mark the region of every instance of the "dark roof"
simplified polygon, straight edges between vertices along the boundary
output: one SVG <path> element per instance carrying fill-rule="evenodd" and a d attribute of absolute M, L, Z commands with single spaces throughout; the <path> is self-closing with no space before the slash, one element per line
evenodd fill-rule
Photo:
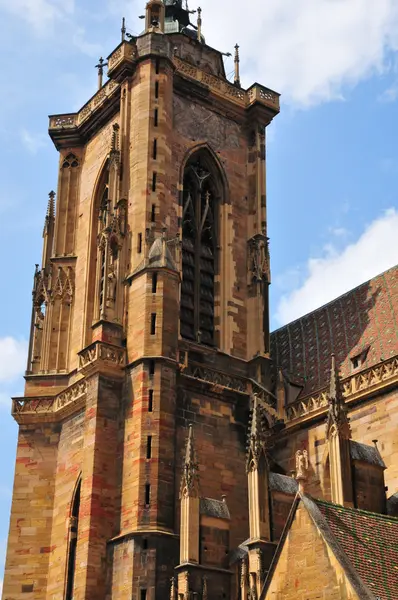
<path fill-rule="evenodd" d="M 380 467 L 384 469 L 387 468 L 378 450 L 375 446 L 370 446 L 358 442 L 352 441 L 350 443 L 350 452 L 352 460 L 362 461 L 372 465 Z"/>
<path fill-rule="evenodd" d="M 271 333 L 271 352 L 275 365 L 283 370 L 284 374 L 294 382 L 303 385 L 302 396 L 326 387 L 329 381 L 331 354 L 335 353 L 341 377 L 349 376 L 352 372 L 351 359 L 367 349 L 364 369 L 398 354 L 398 265 L 354 289 L 326 305 Z"/>
<path fill-rule="evenodd" d="M 297 481 L 292 477 L 276 473 L 271 472 L 269 476 L 269 482 L 271 490 L 278 491 L 290 495 L 294 496 L 297 492 L 298 486 Z"/>
<path fill-rule="evenodd" d="M 315 503 L 325 519 L 330 530 L 354 569 L 368 589 L 381 600 L 396 600 L 398 596 L 398 519 L 375 513 L 340 506 L 316 499 Z"/>
<path fill-rule="evenodd" d="M 246 541 L 241 544 L 236 548 L 229 553 L 229 565 L 232 565 L 237 562 L 240 561 L 248 555 L 248 547 L 247 545 L 250 540 L 251 539 L 247 539 Z"/>
<path fill-rule="evenodd" d="M 200 498 L 200 514 L 202 514 L 211 517 L 223 519 L 230 519 L 230 515 L 228 507 L 226 502 L 209 498 Z"/>
<path fill-rule="evenodd" d="M 398 493 L 396 493 L 389 498 L 388 497 L 387 504 L 387 513 L 390 515 L 394 516 L 398 516 Z"/>

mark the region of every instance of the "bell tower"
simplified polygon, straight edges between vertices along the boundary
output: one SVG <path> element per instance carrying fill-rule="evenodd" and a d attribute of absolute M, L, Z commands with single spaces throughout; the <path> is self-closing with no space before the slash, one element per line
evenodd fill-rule
<path fill-rule="evenodd" d="M 108 78 L 79 112 L 50 116 L 49 134 L 59 154 L 57 194 L 51 192 L 45 221 L 43 258 L 34 275 L 31 339 L 24 398 L 13 398 L 13 416 L 20 425 L 3 597 L 22 600 L 28 591 L 36 599 L 97 600 L 160 600 L 171 596 L 170 583 L 180 559 L 180 480 L 189 422 L 195 426 L 195 440 L 204 470 L 200 478 L 208 543 L 201 543 L 188 588 L 211 597 L 230 587 L 225 548 L 238 546 L 248 535 L 245 429 L 253 392 L 272 422 L 277 420 L 270 373 L 268 306 L 270 271 L 267 230 L 265 171 L 265 129 L 279 111 L 279 94 L 256 83 L 245 90 L 240 84 L 239 55 L 236 49 L 235 84 L 226 79 L 222 53 L 208 46 L 202 34 L 202 11 L 197 10 L 198 23 L 181 1 L 148 0 L 145 13 L 145 31 L 127 40 L 122 27 L 122 41 L 107 58 Z M 224 495 L 228 498 L 228 507 L 217 521 L 217 536 L 225 537 L 221 558 L 212 556 L 214 507 L 225 506 Z M 190 569 L 188 552 L 184 569 Z"/>

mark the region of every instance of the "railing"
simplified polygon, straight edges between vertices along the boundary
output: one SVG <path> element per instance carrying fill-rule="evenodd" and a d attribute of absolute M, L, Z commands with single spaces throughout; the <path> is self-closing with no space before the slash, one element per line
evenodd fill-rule
<path fill-rule="evenodd" d="M 77 121 L 77 113 L 70 113 L 72 114 L 56 115 L 50 117 L 50 121 L 49 128 L 52 129 L 63 129 L 76 127 Z"/>
<path fill-rule="evenodd" d="M 80 381 L 70 387 L 56 396 L 50 397 L 14 398 L 12 406 L 12 414 L 17 417 L 23 415 L 36 415 L 53 414 L 58 412 L 75 403 L 79 400 L 84 399 L 87 391 L 87 381 Z"/>
<path fill-rule="evenodd" d="M 87 382 L 85 379 L 75 383 L 65 390 L 57 395 L 52 397 L 46 396 L 36 397 L 14 398 L 12 402 L 12 414 L 17 418 L 23 416 L 31 416 L 35 415 L 48 416 L 54 415 L 69 408 L 76 404 L 83 404 L 87 391 Z M 105 367 L 119 370 L 123 369 L 126 363 L 126 353 L 125 349 L 102 342 L 96 342 L 79 353 L 79 369 L 85 368 L 93 364 L 97 361 L 101 361 Z"/>
<path fill-rule="evenodd" d="M 223 96 L 244 107 L 249 106 L 255 102 L 259 102 L 279 112 L 279 94 L 255 83 L 247 92 L 223 79 L 203 71 L 199 68 L 177 57 L 173 57 L 173 62 L 177 70 L 184 75 L 196 80 L 208 86 L 215 94 Z"/>
<path fill-rule="evenodd" d="M 108 75 L 121 63 L 126 60 L 132 62 L 137 56 L 137 49 L 136 45 L 129 42 L 124 42 L 120 44 L 108 58 Z"/>
<path fill-rule="evenodd" d="M 126 363 L 126 353 L 125 349 L 102 342 L 95 342 L 79 353 L 79 370 L 86 367 L 97 361 L 105 361 L 111 364 L 111 365 L 123 368 Z"/>
<path fill-rule="evenodd" d="M 347 404 L 390 384 L 398 383 L 398 357 L 394 357 L 377 365 L 364 370 L 361 372 L 342 379 L 341 383 L 344 397 Z M 288 406 L 286 410 L 286 421 L 289 422 L 319 414 L 326 412 L 328 405 L 328 390 L 324 389 L 316 394 L 300 399 Z"/>
<path fill-rule="evenodd" d="M 104 102 L 112 96 L 120 86 L 120 84 L 113 80 L 109 80 L 82 108 L 78 113 L 74 113 L 62 115 L 55 115 L 50 117 L 49 129 L 65 129 L 77 127 L 84 122 L 104 104 Z"/>

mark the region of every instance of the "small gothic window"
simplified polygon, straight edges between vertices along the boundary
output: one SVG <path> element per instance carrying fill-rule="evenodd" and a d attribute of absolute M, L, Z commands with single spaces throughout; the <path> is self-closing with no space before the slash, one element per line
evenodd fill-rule
<path fill-rule="evenodd" d="M 79 162 L 77 157 L 74 154 L 70 153 L 65 158 L 62 165 L 62 168 L 75 168 L 79 166 Z"/>
<path fill-rule="evenodd" d="M 70 517 L 69 532 L 68 562 L 67 571 L 67 579 L 66 594 L 65 596 L 66 600 L 73 600 L 76 559 L 76 555 L 78 532 L 78 523 L 80 506 L 81 486 L 81 480 L 79 480 L 75 490 Z"/>
<path fill-rule="evenodd" d="M 203 153 L 199 153 L 190 160 L 185 169 L 183 187 L 182 249 L 182 261 L 183 265 L 180 314 L 181 326 L 181 335 L 186 338 L 210 345 L 214 344 L 214 299 L 215 293 L 214 284 L 216 264 L 217 238 L 216 240 L 217 224 L 216 209 L 219 196 L 218 188 L 220 175 L 215 176 L 212 160 Z"/>

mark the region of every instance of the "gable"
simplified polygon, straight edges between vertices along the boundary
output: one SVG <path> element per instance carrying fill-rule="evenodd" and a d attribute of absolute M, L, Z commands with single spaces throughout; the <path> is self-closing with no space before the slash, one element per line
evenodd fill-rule
<path fill-rule="evenodd" d="M 314 523 L 303 504 L 300 502 L 297 509 L 290 527 L 285 535 L 265 592 L 261 595 L 262 600 L 296 600 L 301 597 L 307 600 L 320 600 L 324 598 L 331 600 L 361 600 L 360 596 L 355 592 L 344 571 L 328 544 Z"/>

